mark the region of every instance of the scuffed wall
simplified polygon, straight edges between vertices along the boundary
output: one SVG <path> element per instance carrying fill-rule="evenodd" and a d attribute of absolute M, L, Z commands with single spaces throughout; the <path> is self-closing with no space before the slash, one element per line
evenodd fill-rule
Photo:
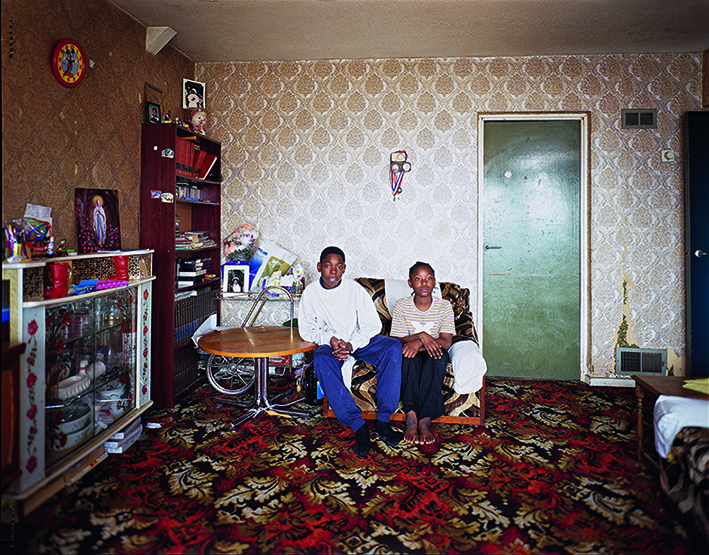
<path fill-rule="evenodd" d="M 329 61 L 221 63 L 197 64 L 196 78 L 207 84 L 208 133 L 222 141 L 224 158 L 222 233 L 229 233 L 244 221 L 257 225 L 263 236 L 294 252 L 314 277 L 316 257 L 325 245 L 341 245 L 348 255 L 348 275 L 403 278 L 414 260 L 427 260 L 435 267 L 439 279 L 458 282 L 471 289 L 472 311 L 476 314 L 477 236 L 477 116 L 478 112 L 591 111 L 591 276 L 590 367 L 585 379 L 613 376 L 615 340 L 626 307 L 634 340 L 644 348 L 671 348 L 682 357 L 686 351 L 681 114 L 701 107 L 701 54 L 682 54 Z M 390 152 L 405 148 L 414 169 L 404 178 L 400 200 L 392 201 L 387 170 Z M 658 108 L 658 129 L 633 131 L 619 129 L 622 108 Z M 660 149 L 671 149 L 678 153 L 675 164 L 660 163 Z M 625 274 L 635 283 L 624 306 L 623 285 Z"/>
<path fill-rule="evenodd" d="M 13 60 L 10 64 L 8 40 L 2 43 L 2 221 L 22 217 L 27 202 L 52 207 L 55 238 L 65 238 L 70 249 L 77 247 L 73 192 L 76 187 L 118 190 L 123 248 L 137 248 L 139 244 L 140 154 L 141 124 L 144 120 L 144 91 L 146 82 L 165 93 L 164 104 L 175 115 L 180 115 L 182 79 L 194 77 L 194 62 L 169 45 L 156 56 L 145 51 L 146 27 L 107 1 L 53 0 L 2 0 L 3 38 L 10 23 L 14 30 Z M 94 64 L 78 87 L 68 89 L 57 82 L 50 67 L 54 46 L 65 37 L 77 40 Z"/>

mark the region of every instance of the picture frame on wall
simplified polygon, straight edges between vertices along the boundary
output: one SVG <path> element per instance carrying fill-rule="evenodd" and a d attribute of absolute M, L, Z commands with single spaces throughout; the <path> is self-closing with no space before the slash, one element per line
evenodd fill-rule
<path fill-rule="evenodd" d="M 146 123 L 161 123 L 161 108 L 159 105 L 151 103 L 146 103 Z"/>
<path fill-rule="evenodd" d="M 154 104 L 158 105 L 162 109 L 163 104 L 164 96 L 163 92 L 157 89 L 146 83 L 145 86 L 145 102 Z"/>
<path fill-rule="evenodd" d="M 226 295 L 247 295 L 249 288 L 249 265 L 223 265 L 222 284 L 222 292 Z"/>
<path fill-rule="evenodd" d="M 118 190 L 112 190 L 75 188 L 75 212 L 76 216 L 79 253 L 87 253 L 101 251 L 121 250 L 120 217 L 118 202 Z"/>
<path fill-rule="evenodd" d="M 204 83 L 186 79 L 183 79 L 183 92 L 182 90 L 183 106 L 184 109 L 206 109 L 206 91 Z"/>

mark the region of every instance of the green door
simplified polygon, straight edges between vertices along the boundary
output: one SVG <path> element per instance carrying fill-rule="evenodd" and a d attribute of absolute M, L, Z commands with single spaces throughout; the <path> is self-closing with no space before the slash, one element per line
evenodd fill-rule
<path fill-rule="evenodd" d="M 489 376 L 580 380 L 580 223 L 581 159 L 581 122 L 577 120 L 527 121 L 485 121 L 483 131 L 482 243 L 483 247 L 483 353 L 487 362 Z"/>

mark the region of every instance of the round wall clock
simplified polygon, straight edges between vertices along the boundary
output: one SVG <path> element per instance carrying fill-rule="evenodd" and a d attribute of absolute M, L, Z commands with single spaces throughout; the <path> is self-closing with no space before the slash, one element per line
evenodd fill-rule
<path fill-rule="evenodd" d="M 80 84 L 84 77 L 86 72 L 86 60 L 84 52 L 80 45 L 75 41 L 71 39 L 64 39 L 57 44 L 54 50 L 52 61 L 52 66 L 54 74 L 58 81 L 66 87 L 75 87 Z"/>

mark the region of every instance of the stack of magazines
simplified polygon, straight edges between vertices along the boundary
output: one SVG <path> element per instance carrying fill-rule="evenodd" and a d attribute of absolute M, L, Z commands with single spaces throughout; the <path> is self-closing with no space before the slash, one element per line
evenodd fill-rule
<path fill-rule="evenodd" d="M 137 418 L 133 423 L 123 430 L 115 434 L 108 440 L 104 444 L 105 453 L 113 454 L 120 454 L 125 452 L 142 436 L 143 430 L 141 419 Z"/>

